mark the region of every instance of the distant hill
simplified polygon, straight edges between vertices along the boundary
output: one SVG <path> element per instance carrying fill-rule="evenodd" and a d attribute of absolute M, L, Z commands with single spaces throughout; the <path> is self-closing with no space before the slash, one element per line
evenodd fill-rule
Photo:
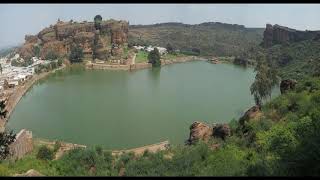
<path fill-rule="evenodd" d="M 0 57 L 4 57 L 13 52 L 20 46 L 22 46 L 20 45 L 18 46 L 12 46 L 4 47 L 0 49 Z"/>
<path fill-rule="evenodd" d="M 128 42 L 132 44 L 137 44 L 141 45 L 146 44 L 156 45 L 166 47 L 167 43 L 170 43 L 174 48 L 186 51 L 190 51 L 193 49 L 199 49 L 201 55 L 231 56 L 238 56 L 252 47 L 259 45 L 263 39 L 263 34 L 264 28 L 247 28 L 243 25 L 219 23 L 220 22 L 207 22 L 194 25 L 179 23 L 163 23 L 151 25 L 129 25 L 129 31 Z"/>

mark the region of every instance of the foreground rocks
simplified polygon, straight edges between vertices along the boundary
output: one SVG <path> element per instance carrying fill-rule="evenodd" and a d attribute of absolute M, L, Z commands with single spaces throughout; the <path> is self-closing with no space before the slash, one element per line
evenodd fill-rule
<path fill-rule="evenodd" d="M 20 174 L 16 174 L 13 176 L 20 177 L 29 177 L 40 176 L 44 176 L 44 175 L 33 169 L 28 170 L 26 173 Z"/>
<path fill-rule="evenodd" d="M 231 130 L 228 124 L 215 124 L 212 126 L 210 126 L 204 123 L 195 121 L 190 127 L 190 133 L 189 138 L 186 142 L 187 145 L 193 144 L 200 140 L 206 142 L 207 142 L 212 138 L 220 138 L 224 141 L 226 137 L 231 135 Z"/>
<path fill-rule="evenodd" d="M 240 125 L 242 126 L 246 123 L 245 122 L 250 120 L 251 119 L 256 119 L 261 113 L 261 111 L 260 106 L 256 105 L 247 110 L 244 114 L 239 120 Z"/>

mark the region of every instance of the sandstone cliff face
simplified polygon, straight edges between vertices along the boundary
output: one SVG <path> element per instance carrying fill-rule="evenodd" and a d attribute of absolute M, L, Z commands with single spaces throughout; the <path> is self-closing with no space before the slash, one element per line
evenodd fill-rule
<path fill-rule="evenodd" d="M 291 42 L 296 42 L 311 39 L 315 39 L 319 36 L 320 32 L 320 31 L 301 31 L 282 26 L 276 24 L 276 25 L 267 24 L 264 32 L 263 45 L 265 47 L 270 47 L 276 44 L 283 44 Z"/>
<path fill-rule="evenodd" d="M 120 56 L 123 52 L 123 48 L 127 45 L 128 29 L 129 23 L 126 21 L 122 21 L 108 20 L 106 21 L 102 21 L 100 30 L 96 30 L 93 22 L 84 22 L 80 23 L 76 22 L 65 22 L 59 21 L 55 24 L 40 31 L 36 36 L 28 35 L 25 38 L 25 44 L 19 49 L 18 53 L 24 58 L 28 58 L 35 56 L 34 49 L 36 45 L 40 45 L 40 57 L 44 59 L 49 52 L 52 52 L 60 56 L 66 56 L 70 51 L 72 45 L 76 44 L 80 46 L 85 54 L 91 55 L 96 54 L 95 57 L 101 60 L 107 60 L 111 56 Z"/>

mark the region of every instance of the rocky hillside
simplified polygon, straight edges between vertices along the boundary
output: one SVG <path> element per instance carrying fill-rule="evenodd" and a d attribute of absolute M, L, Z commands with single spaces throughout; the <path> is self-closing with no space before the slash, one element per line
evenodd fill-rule
<path fill-rule="evenodd" d="M 200 50 L 201 55 L 231 56 L 240 55 L 247 50 L 261 43 L 263 36 L 263 28 L 247 28 L 241 25 L 220 23 L 218 22 L 208 22 L 194 25 L 178 23 L 165 23 L 150 25 L 131 25 L 129 33 L 129 43 L 142 45 L 147 44 L 156 45 L 164 47 L 169 43 L 175 48 L 184 51 Z"/>
<path fill-rule="evenodd" d="M 72 22 L 74 21 L 65 22 L 59 21 L 55 24 L 42 30 L 36 35 L 26 35 L 24 45 L 17 51 L 24 59 L 28 59 L 34 56 L 39 56 L 44 59 L 46 56 L 54 54 L 60 56 L 64 56 L 68 54 L 73 45 L 79 45 L 83 50 L 84 54 L 90 57 L 94 54 L 97 59 L 104 60 L 121 56 L 127 45 L 127 39 L 129 22 L 125 21 L 120 21 L 112 20 L 102 21 L 99 27 L 96 27 L 94 22 Z"/>

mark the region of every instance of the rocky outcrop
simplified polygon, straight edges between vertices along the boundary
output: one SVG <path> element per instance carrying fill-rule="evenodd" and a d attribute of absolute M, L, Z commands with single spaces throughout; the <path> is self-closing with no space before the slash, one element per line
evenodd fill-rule
<path fill-rule="evenodd" d="M 261 110 L 259 106 L 257 105 L 254 106 L 247 110 L 244 114 L 239 120 L 240 125 L 242 126 L 246 123 L 244 122 L 251 120 L 249 119 L 254 119 L 258 117 L 259 114 L 261 114 Z"/>
<path fill-rule="evenodd" d="M 216 138 L 221 138 L 221 139 L 225 140 L 225 138 L 231 135 L 231 130 L 228 124 L 215 124 L 213 127 L 213 131 L 212 136 Z"/>
<path fill-rule="evenodd" d="M 196 121 L 190 127 L 190 133 L 189 138 L 186 142 L 187 145 L 193 144 L 200 140 L 206 142 L 208 142 L 212 137 L 216 138 L 220 138 L 224 140 L 225 140 L 225 138 L 231 135 L 231 130 L 228 124 L 215 124 L 212 126 L 210 126 L 204 123 Z"/>
<path fill-rule="evenodd" d="M 198 141 L 200 140 L 204 141 L 208 141 L 212 135 L 213 131 L 212 127 L 203 123 L 195 121 L 190 127 L 190 133 L 189 138 L 186 142 L 186 144 L 193 144 Z"/>
<path fill-rule="evenodd" d="M 129 23 L 126 21 L 120 21 L 112 20 L 102 21 L 100 30 L 96 30 L 93 22 L 63 22 L 59 20 L 56 24 L 46 28 L 40 31 L 36 36 L 28 35 L 25 38 L 25 42 L 23 46 L 19 49 L 18 53 L 24 58 L 29 58 L 35 56 L 34 46 L 40 45 L 40 57 L 45 58 L 48 53 L 51 52 L 60 56 L 65 56 L 69 54 L 71 49 L 71 46 L 75 45 L 79 45 L 83 50 L 84 54 L 97 58 L 101 60 L 107 60 L 109 56 L 114 56 L 121 57 L 123 50 L 127 45 L 128 33 L 128 29 Z"/>
<path fill-rule="evenodd" d="M 10 158 L 15 159 L 19 159 L 31 152 L 32 152 L 33 148 L 33 143 L 32 132 L 24 129 L 22 129 L 16 136 L 16 138 L 14 142 L 9 145 Z"/>
<path fill-rule="evenodd" d="M 44 175 L 33 169 L 28 170 L 26 173 L 20 174 L 16 174 L 13 176 L 20 177 L 31 177 L 40 176 L 44 176 Z"/>
<path fill-rule="evenodd" d="M 282 80 L 280 84 L 280 90 L 281 94 L 282 94 L 288 91 L 288 90 L 292 90 L 294 89 L 296 84 L 297 84 L 297 81 L 296 80 L 286 79 L 284 80 Z"/>
<path fill-rule="evenodd" d="M 320 31 L 301 31 L 282 26 L 275 24 L 277 25 L 272 26 L 271 24 L 267 24 L 264 33 L 263 42 L 263 46 L 267 48 L 272 46 L 276 44 L 283 44 L 292 42 L 296 42 L 310 39 L 314 39 L 319 36 L 320 32 Z"/>

